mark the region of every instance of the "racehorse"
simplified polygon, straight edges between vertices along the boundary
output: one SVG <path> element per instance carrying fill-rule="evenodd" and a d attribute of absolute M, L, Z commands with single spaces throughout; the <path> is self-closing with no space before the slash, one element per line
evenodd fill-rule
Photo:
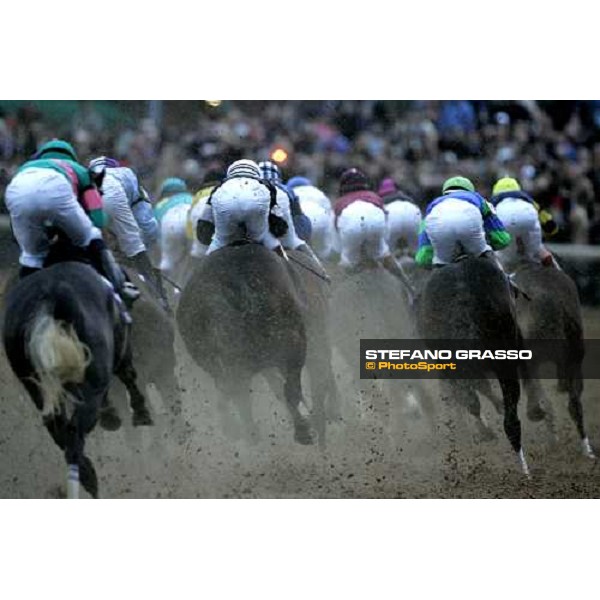
<path fill-rule="evenodd" d="M 358 390 L 362 397 L 372 398 L 383 394 L 384 405 L 392 407 L 403 402 L 403 413 L 412 412 L 411 401 L 417 400 L 427 404 L 429 400 L 426 391 L 418 381 L 386 381 L 360 380 L 359 344 L 361 339 L 381 339 L 386 338 L 405 339 L 414 337 L 412 322 L 413 320 L 403 288 L 400 281 L 379 264 L 373 261 L 364 260 L 353 272 L 334 271 L 331 305 L 331 322 L 332 336 L 334 344 L 353 374 L 353 387 Z M 383 420 L 390 420 L 390 411 L 369 401 L 366 408 L 378 411 Z"/>
<path fill-rule="evenodd" d="M 306 358 L 307 338 L 301 303 L 289 272 L 281 257 L 261 244 L 243 243 L 226 247 L 208 255 L 199 262 L 188 284 L 182 293 L 177 313 L 177 323 L 186 348 L 196 363 L 213 377 L 220 396 L 218 407 L 224 422 L 229 400 L 237 405 L 244 426 L 252 438 L 256 438 L 256 429 L 253 421 L 249 395 L 250 382 L 255 375 L 269 369 L 275 369 L 283 378 L 286 403 L 293 421 L 295 440 L 301 444 L 312 444 L 309 420 L 298 410 L 303 399 L 301 375 Z"/>
<path fill-rule="evenodd" d="M 320 448 L 325 448 L 326 420 L 335 421 L 341 419 L 339 392 L 332 366 L 332 345 L 330 325 L 330 284 L 319 268 L 305 253 L 295 250 L 287 250 L 287 266 L 291 273 L 304 314 L 307 337 L 307 347 L 306 368 L 309 376 L 313 418 Z"/>
<path fill-rule="evenodd" d="M 129 393 L 134 425 L 152 425 L 145 399 L 136 383 L 136 372 L 131 359 L 130 326 L 123 321 L 112 290 L 90 265 L 74 261 L 54 264 L 17 282 L 6 297 L 3 338 L 6 354 L 11 367 L 28 392 L 36 407 L 42 412 L 43 421 L 51 436 L 64 453 L 68 467 L 67 480 L 68 497 L 77 498 L 79 494 L 79 482 L 93 498 L 98 498 L 98 482 L 94 466 L 84 451 L 85 436 L 95 427 L 102 405 L 106 405 L 111 376 L 114 372 L 125 385 Z"/>
<path fill-rule="evenodd" d="M 524 365 L 524 385 L 528 399 L 528 415 L 531 420 L 546 419 L 551 430 L 554 434 L 554 417 L 552 407 L 536 375 L 543 363 L 551 363 L 555 365 L 559 383 L 559 391 L 567 392 L 569 397 L 569 413 L 575 424 L 581 440 L 583 453 L 590 458 L 596 458 L 585 430 L 581 397 L 583 389 L 582 366 L 584 354 L 583 327 L 577 286 L 565 272 L 530 262 L 521 261 L 515 268 L 515 281 L 531 300 L 518 298 L 517 317 L 524 338 L 534 344 L 534 363 Z M 546 339 L 546 343 L 536 343 Z"/>
<path fill-rule="evenodd" d="M 505 275 L 486 257 L 463 257 L 456 262 L 434 269 L 425 284 L 417 306 L 417 321 L 420 334 L 424 339 L 471 340 L 492 346 L 503 345 L 519 349 L 521 341 L 509 284 Z M 520 397 L 519 368 L 517 361 L 504 361 L 502 367 L 494 365 L 491 374 L 498 379 L 502 391 L 504 412 L 504 430 L 513 449 L 518 455 L 523 473 L 529 474 L 521 442 L 521 426 L 516 408 Z M 482 420 L 480 403 L 473 381 L 452 379 L 446 380 L 442 379 L 441 383 L 446 384 L 453 398 L 465 405 L 469 412 L 475 419 L 480 432 L 489 437 L 488 427 Z M 491 373 L 481 371 L 478 375 L 484 380 Z"/>

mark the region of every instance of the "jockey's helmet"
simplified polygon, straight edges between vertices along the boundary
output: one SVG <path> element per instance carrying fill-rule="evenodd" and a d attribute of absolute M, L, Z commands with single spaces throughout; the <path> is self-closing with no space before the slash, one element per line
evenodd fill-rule
<path fill-rule="evenodd" d="M 446 180 L 443 185 L 442 189 L 442 193 L 445 194 L 455 190 L 462 190 L 471 192 L 475 192 L 475 187 L 471 181 L 468 178 L 460 176 L 455 176 Z"/>

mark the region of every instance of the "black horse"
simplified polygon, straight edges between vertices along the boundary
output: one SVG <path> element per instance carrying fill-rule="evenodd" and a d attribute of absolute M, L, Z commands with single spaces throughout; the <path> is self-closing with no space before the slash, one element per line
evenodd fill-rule
<path fill-rule="evenodd" d="M 534 347 L 535 362 L 524 366 L 524 385 L 528 399 L 527 412 L 531 420 L 546 419 L 551 430 L 555 434 L 553 409 L 536 375 L 545 363 L 554 364 L 559 382 L 559 391 L 567 392 L 569 399 L 569 412 L 581 439 L 583 453 L 590 458 L 595 457 L 586 433 L 581 398 L 583 388 L 582 365 L 584 354 L 583 327 L 577 286 L 565 272 L 524 261 L 515 268 L 515 281 L 531 300 L 519 299 L 517 307 L 517 315 L 520 327 L 526 342 L 531 340 Z"/>
<path fill-rule="evenodd" d="M 307 343 L 306 368 L 309 376 L 312 416 L 321 450 L 326 446 L 326 422 L 341 420 L 339 392 L 332 365 L 332 345 L 330 325 L 330 299 L 331 293 L 330 284 L 323 271 L 306 253 L 296 250 L 287 250 L 288 260 L 286 265 L 296 286 L 297 294 L 303 311 L 306 331 Z"/>
<path fill-rule="evenodd" d="M 212 376 L 221 397 L 218 406 L 224 420 L 227 413 L 227 402 L 234 401 L 242 418 L 242 426 L 248 428 L 251 437 L 256 437 L 256 430 L 253 422 L 249 394 L 250 382 L 255 375 L 269 369 L 275 369 L 283 378 L 286 403 L 293 420 L 295 440 L 302 444 L 312 443 L 309 421 L 298 409 L 303 399 L 301 375 L 306 358 L 307 338 L 302 305 L 290 273 L 280 256 L 260 244 L 248 243 L 223 248 L 205 257 L 197 266 L 181 297 L 177 312 L 177 321 L 180 333 L 189 353 L 197 364 Z"/>
<path fill-rule="evenodd" d="M 134 425 L 151 425 L 152 421 L 145 400 L 136 383 L 136 373 L 131 360 L 130 326 L 123 321 L 112 290 L 91 266 L 78 262 L 60 262 L 16 282 L 6 297 L 3 337 L 6 354 L 12 369 L 23 384 L 37 407 L 43 414 L 44 423 L 53 439 L 64 452 L 68 468 L 68 497 L 78 497 L 79 481 L 92 497 L 98 497 L 98 483 L 94 466 L 84 452 L 85 436 L 94 428 L 102 407 L 106 405 L 111 376 L 114 372 L 125 385 L 129 393 Z"/>
<path fill-rule="evenodd" d="M 425 339 L 470 340 L 493 347 L 500 346 L 520 348 L 521 338 L 516 319 L 514 302 L 507 278 L 490 259 L 483 257 L 466 257 L 441 268 L 435 268 L 426 282 L 418 303 L 417 320 L 420 334 Z M 514 451 L 518 454 L 523 471 L 528 475 L 528 470 L 521 444 L 521 426 L 518 416 L 517 407 L 520 396 L 519 365 L 516 361 L 503 361 L 502 365 L 480 373 L 473 373 L 484 380 L 490 375 L 498 379 L 502 391 L 504 414 L 504 429 Z M 477 395 L 478 381 L 472 380 L 442 379 L 441 383 L 448 389 L 452 398 L 465 405 L 469 412 L 475 419 L 481 433 L 489 435 L 487 426 L 482 420 L 480 401 Z"/>

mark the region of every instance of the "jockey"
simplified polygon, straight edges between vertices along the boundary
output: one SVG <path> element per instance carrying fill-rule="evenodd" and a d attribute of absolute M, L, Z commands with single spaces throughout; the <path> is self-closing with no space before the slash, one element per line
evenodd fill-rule
<path fill-rule="evenodd" d="M 298 198 L 292 193 L 282 184 L 280 172 L 278 166 L 274 163 L 270 161 L 264 161 L 259 163 L 259 168 L 264 179 L 270 182 L 276 187 L 277 193 L 277 205 L 281 210 L 288 227 L 287 233 L 279 239 L 284 248 L 290 250 L 297 250 L 309 256 L 319 269 L 319 274 L 324 278 L 328 279 L 326 272 L 320 261 L 306 241 L 298 236 L 296 232 L 296 224 L 299 223 L 306 232 L 310 232 L 311 228 L 310 220 L 303 213 Z"/>
<path fill-rule="evenodd" d="M 121 166 L 119 162 L 112 158 L 101 156 L 90 161 L 89 168 L 102 194 L 105 210 L 108 218 L 107 227 L 116 237 L 119 247 L 126 257 L 130 259 L 144 279 L 153 289 L 163 307 L 167 309 L 167 302 L 159 270 L 152 266 L 148 253 L 148 248 L 158 243 L 159 227 L 148 195 L 131 168 Z"/>
<path fill-rule="evenodd" d="M 341 177 L 339 189 L 341 196 L 334 204 L 335 224 L 340 236 L 341 252 L 340 265 L 348 269 L 352 269 L 358 267 L 362 259 L 366 258 L 382 264 L 388 271 L 397 277 L 406 288 L 411 302 L 414 297 L 414 292 L 402 268 L 392 255 L 385 238 L 386 228 L 386 213 L 382 199 L 372 190 L 366 175 L 356 168 L 345 170 Z"/>
<path fill-rule="evenodd" d="M 154 207 L 154 216 L 159 224 L 166 213 L 177 206 L 184 205 L 190 208 L 192 203 L 192 196 L 189 192 L 187 185 L 184 180 L 174 177 L 166 179 L 161 185 L 159 193 L 159 200 Z"/>
<path fill-rule="evenodd" d="M 402 243 L 409 255 L 414 256 L 418 247 L 418 239 L 422 218 L 421 211 L 412 198 L 398 189 L 393 179 L 387 178 L 381 182 L 377 193 L 382 197 L 388 215 L 387 220 L 387 233 L 388 243 L 392 251 L 396 251 Z"/>
<path fill-rule="evenodd" d="M 300 176 L 296 176 L 288 180 L 286 187 L 291 190 L 298 199 L 303 212 L 311 220 L 311 236 L 310 241 L 311 247 L 321 259 L 328 260 L 336 248 L 336 237 L 335 233 L 333 208 L 329 199 L 320 189 L 313 185 L 309 179 Z"/>
<path fill-rule="evenodd" d="M 167 179 L 162 183 L 159 194 L 160 199 L 154 207 L 154 213 L 159 225 L 161 259 L 160 260 L 160 269 L 163 274 L 171 278 L 171 282 L 178 286 L 183 286 L 187 267 L 187 260 L 189 256 L 191 244 L 188 240 L 186 233 L 188 216 L 192 205 L 192 196 L 189 192 L 185 181 L 179 178 L 172 177 Z"/>
<path fill-rule="evenodd" d="M 259 163 L 259 168 L 264 179 L 271 182 L 277 189 L 277 203 L 286 214 L 285 218 L 288 226 L 292 226 L 293 231 L 288 231 L 286 235 L 287 240 L 282 240 L 284 247 L 292 247 L 287 244 L 292 244 L 310 241 L 311 233 L 311 221 L 303 212 L 300 204 L 299 199 L 292 189 L 283 184 L 279 168 L 276 163 L 268 160 Z M 292 241 L 290 235 L 300 239 L 295 242 Z"/>
<path fill-rule="evenodd" d="M 505 177 L 498 180 L 493 188 L 491 202 L 495 206 L 498 216 L 516 242 L 498 254 L 506 267 L 512 266 L 520 255 L 531 261 L 560 269 L 553 256 L 544 246 L 542 242 L 542 232 L 549 237 L 555 234 L 558 228 L 550 213 L 541 208 L 530 195 L 524 192 L 515 178 Z"/>
<path fill-rule="evenodd" d="M 202 217 L 208 200 L 212 192 L 221 182 L 225 177 L 225 173 L 218 169 L 213 169 L 206 172 L 200 188 L 193 197 L 191 207 L 188 213 L 186 223 L 186 237 L 191 243 L 191 255 L 196 258 L 201 258 L 206 254 L 207 246 L 200 243 L 196 235 L 197 222 Z"/>
<path fill-rule="evenodd" d="M 213 190 L 202 214 L 197 223 L 196 233 L 200 244 L 209 245 L 206 255 L 244 238 L 261 244 L 287 258 L 278 237 L 283 237 L 287 231 L 287 224 L 276 202 L 277 190 L 271 183 L 262 179 L 260 169 L 254 161 L 244 159 L 233 162 L 229 167 L 224 181 Z"/>
<path fill-rule="evenodd" d="M 332 208 L 329 198 L 306 177 L 296 176 L 287 181 L 287 188 L 293 191 L 293 192 L 301 201 L 308 200 L 317 204 L 327 210 L 331 210 Z"/>
<path fill-rule="evenodd" d="M 9 211 L 13 231 L 21 250 L 19 261 L 21 265 L 20 276 L 25 276 L 42 268 L 50 251 L 50 241 L 47 228 L 59 228 L 75 247 L 84 248 L 97 271 L 108 279 L 119 296 L 129 304 L 139 297 L 139 291 L 126 281 L 112 254 L 104 243 L 101 232 L 106 220 L 101 197 L 88 170 L 79 163 L 75 150 L 67 141 L 53 140 L 44 144 L 32 159 L 22 165 L 6 189 L 6 204 Z"/>
<path fill-rule="evenodd" d="M 421 266 L 450 264 L 455 260 L 457 250 L 460 249 L 469 255 L 476 256 L 484 255 L 494 260 L 501 270 L 504 270 L 492 251 L 507 248 L 512 238 L 496 215 L 493 206 L 476 192 L 473 183 L 465 177 L 452 177 L 443 184 L 442 195 L 428 204 L 419 237 L 419 248 L 415 257 L 417 264 Z"/>

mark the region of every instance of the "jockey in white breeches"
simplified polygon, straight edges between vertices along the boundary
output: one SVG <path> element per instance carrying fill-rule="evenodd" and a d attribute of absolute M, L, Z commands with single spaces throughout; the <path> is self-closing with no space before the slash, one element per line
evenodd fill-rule
<path fill-rule="evenodd" d="M 74 150 L 69 143 L 59 140 L 55 140 L 44 145 L 32 160 L 26 162 L 18 171 L 6 188 L 5 201 L 10 215 L 13 232 L 21 250 L 19 261 L 24 269 L 34 270 L 42 268 L 49 251 L 50 243 L 46 228 L 51 225 L 60 228 L 76 247 L 88 247 L 93 240 L 103 240 L 100 228 L 104 226 L 105 215 L 102 209 L 102 201 L 86 168 L 79 164 Z"/>
<path fill-rule="evenodd" d="M 282 215 L 288 226 L 287 231 L 279 240 L 285 249 L 296 250 L 307 244 L 297 235 L 292 215 L 289 193 L 282 183 L 281 176 L 278 166 L 273 161 L 263 161 L 258 164 L 262 178 L 272 183 L 276 189 L 276 201 Z"/>
<path fill-rule="evenodd" d="M 197 225 L 197 233 L 200 243 L 206 244 L 212 236 L 206 255 L 242 239 L 262 244 L 268 248 L 283 253 L 280 241 L 270 230 L 270 217 L 274 218 L 279 229 L 276 233 L 283 235 L 287 230 L 287 225 L 276 205 L 276 193 L 275 188 L 263 180 L 258 165 L 253 161 L 244 159 L 234 162 L 228 169 L 226 179 L 214 189 L 206 206 L 203 214 Z"/>
<path fill-rule="evenodd" d="M 108 218 L 108 228 L 115 236 L 122 252 L 129 258 L 147 250 L 151 246 L 158 242 L 159 225 L 154 215 L 148 195 L 140 184 L 136 175 L 130 168 L 120 166 L 118 162 L 114 159 L 102 156 L 90 161 L 89 167 L 92 172 L 98 175 L 104 174 L 101 180 L 101 189 L 105 208 Z"/>
<path fill-rule="evenodd" d="M 50 252 L 50 230 L 57 229 L 75 246 L 84 250 L 93 267 L 110 282 L 118 298 L 132 303 L 139 295 L 139 291 L 125 280 L 124 274 L 104 242 L 101 230 L 105 225 L 106 219 L 101 196 L 88 169 L 81 165 L 71 144 L 62 140 L 53 140 L 43 145 L 33 158 L 22 165 L 6 189 L 5 199 L 11 220 L 12 229 L 21 250 L 19 261 L 21 265 L 20 276 L 24 277 L 42 268 Z M 123 315 L 129 320 L 129 315 L 124 310 Z"/>
<path fill-rule="evenodd" d="M 287 184 L 293 191 L 298 198 L 303 212 L 311 221 L 311 232 L 310 245 L 321 259 L 327 260 L 336 249 L 336 239 L 333 208 L 329 199 L 321 190 L 311 184 L 309 180 L 303 177 L 293 177 Z"/>
<path fill-rule="evenodd" d="M 308 255 L 316 268 L 314 272 L 324 279 L 330 280 L 318 257 L 316 256 L 311 247 L 305 240 L 300 237 L 296 231 L 296 222 L 300 223 L 300 226 L 304 225 L 312 236 L 312 229 L 308 217 L 304 215 L 298 199 L 282 182 L 280 172 L 278 167 L 273 161 L 264 161 L 258 164 L 263 178 L 275 186 L 277 193 L 277 204 L 281 211 L 283 217 L 287 224 L 287 233 L 282 236 L 280 240 L 284 248 L 290 250 L 296 250 Z M 295 219 L 292 213 L 292 203 L 294 203 L 295 213 Z"/>
<path fill-rule="evenodd" d="M 415 255 L 418 248 L 418 237 L 422 219 L 421 210 L 411 198 L 397 188 L 392 178 L 386 178 L 381 183 L 377 193 L 382 197 L 387 213 L 387 241 L 392 252 L 402 251 L 411 256 Z"/>
<path fill-rule="evenodd" d="M 130 168 L 123 167 L 114 159 L 103 156 L 91 160 L 88 167 L 96 179 L 101 190 L 105 209 L 108 219 L 107 227 L 115 236 L 120 249 L 133 262 L 140 273 L 153 289 L 164 308 L 168 306 L 159 270 L 154 268 L 148 255 L 149 248 L 158 244 L 159 228 L 148 194 L 140 184 L 136 175 Z"/>
<path fill-rule="evenodd" d="M 192 203 L 192 196 L 188 191 L 185 181 L 178 178 L 168 178 L 162 183 L 159 194 L 160 200 L 154 205 L 154 214 L 159 224 L 160 246 L 160 270 L 168 275 L 171 280 L 179 286 L 183 286 L 189 269 L 188 258 L 190 254 L 190 245 L 186 233 L 187 219 Z"/>
<path fill-rule="evenodd" d="M 340 191 L 342 195 L 335 203 L 334 210 L 336 217 L 336 225 L 340 238 L 341 254 L 340 265 L 348 269 L 353 269 L 360 266 L 365 261 L 371 261 L 379 263 L 399 279 L 406 288 L 412 301 L 413 290 L 402 268 L 392 255 L 386 240 L 386 214 L 382 199 L 370 189 L 370 185 L 366 176 L 357 169 L 349 169 L 342 174 L 340 182 Z"/>
<path fill-rule="evenodd" d="M 492 205 L 476 192 L 472 182 L 463 177 L 452 177 L 444 183 L 441 196 L 437 198 L 428 205 L 419 238 L 419 249 L 416 256 L 416 263 L 422 266 L 433 264 L 442 265 L 451 263 L 457 258 L 457 252 L 464 251 L 467 255 L 476 256 L 488 255 L 493 258 L 492 250 L 499 250 L 506 247 L 510 242 L 511 238 L 496 215 Z"/>
<path fill-rule="evenodd" d="M 550 236 L 558 229 L 551 216 L 545 211 L 541 211 L 540 208 L 528 194 L 522 191 L 517 180 L 508 177 L 504 177 L 497 181 L 493 189 L 492 204 L 496 207 L 497 214 L 513 238 L 513 242 L 498 254 L 505 267 L 509 268 L 515 265 L 519 259 L 524 259 L 529 261 L 559 268 L 551 253 L 544 246 L 542 240 L 542 228 Z"/>

